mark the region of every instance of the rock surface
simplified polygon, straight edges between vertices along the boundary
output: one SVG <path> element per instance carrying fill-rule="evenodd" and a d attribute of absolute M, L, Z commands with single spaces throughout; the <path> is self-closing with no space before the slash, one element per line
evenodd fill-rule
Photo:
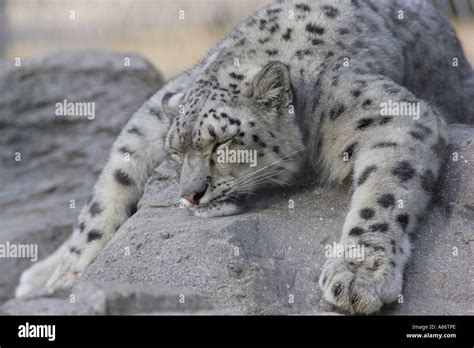
<path fill-rule="evenodd" d="M 40 313 L 44 315 L 54 315 L 58 313 L 65 315 L 134 315 L 174 313 L 193 314 L 205 314 L 212 311 L 208 302 L 201 297 L 193 294 L 183 293 L 177 295 L 176 291 L 164 289 L 162 286 L 132 285 L 82 282 L 69 289 L 57 289 L 50 291 L 46 290 L 40 291 L 33 296 L 20 300 L 16 299 L 8 301 L 0 310 L 2 314 L 28 315 L 32 313 Z"/>
<path fill-rule="evenodd" d="M 116 54 L 101 52 L 84 52 L 80 53 L 59 53 L 21 62 L 19 68 L 12 62 L 0 62 L 0 69 L 0 204 L 0 243 L 38 244 L 40 259 L 52 252 L 70 233 L 80 210 L 88 198 L 116 137 L 131 116 L 164 82 L 161 76 L 144 58 L 131 54 Z M 32 264 L 28 259 L 0 259 L 0 303 L 12 295 L 21 271 Z M 84 117 L 59 117 L 55 115 L 55 104 L 65 100 L 75 102 L 95 102 L 95 118 L 90 120 Z M 70 200 L 75 200 L 75 208 L 70 208 Z M 15 161 L 18 152 L 21 156 L 21 161 Z"/>
<path fill-rule="evenodd" d="M 135 283 L 160 284 L 201 295 L 208 300 L 214 308 L 232 313 L 259 314 L 315 314 L 326 313 L 332 309 L 321 299 L 322 295 L 317 283 L 324 261 L 324 246 L 338 241 L 348 205 L 350 194 L 348 188 L 311 188 L 298 192 L 280 192 L 255 201 L 247 213 L 231 217 L 206 219 L 194 217 L 188 211 L 177 208 L 178 186 L 172 170 L 163 165 L 156 176 L 150 179 L 137 213 L 121 229 L 104 251 L 89 268 L 85 276 L 88 281 L 104 281 L 130 284 Z M 449 131 L 454 144 L 444 177 L 444 188 L 441 193 L 442 203 L 432 207 L 424 224 L 415 235 L 413 256 L 406 272 L 403 302 L 392 305 L 384 310 L 382 314 L 473 314 L 474 289 L 471 283 L 474 233 L 474 126 L 453 125 Z M 289 208 L 291 199 L 295 208 Z"/>
<path fill-rule="evenodd" d="M 89 268 L 81 282 L 71 289 L 50 293 L 41 292 L 30 297 L 7 302 L 1 309 L 4 313 L 93 314 L 185 313 L 204 314 L 329 314 L 331 309 L 323 300 L 317 283 L 324 260 L 324 246 L 338 241 L 348 205 L 350 192 L 348 187 L 330 188 L 308 187 L 304 189 L 274 192 L 253 199 L 245 213 L 236 216 L 207 219 L 193 217 L 189 211 L 180 209 L 177 203 L 178 191 L 177 175 L 165 162 L 148 182 L 137 213 L 122 226 L 105 249 Z M 413 256 L 406 272 L 402 303 L 394 304 L 383 310 L 382 314 L 473 314 L 474 290 L 471 284 L 474 234 L 474 126 L 451 125 L 450 132 L 454 145 L 444 178 L 441 203 L 434 206 L 414 238 Z M 68 229 L 74 222 L 77 210 L 64 214 L 64 206 L 51 206 L 48 214 L 21 219 L 8 218 L 19 231 L 23 225 L 30 226 L 27 233 L 16 232 L 22 240 L 35 240 L 42 245 L 42 257 L 64 238 L 63 230 L 55 230 L 46 221 L 60 217 Z M 36 206 L 46 207 L 48 200 L 59 202 L 64 195 L 60 180 L 54 191 L 44 191 Z M 3 208 L 18 207 L 31 195 L 34 185 L 30 183 L 29 190 L 24 189 L 23 201 L 10 190 Z M 16 285 L 18 274 L 16 270 L 1 278 Z M 90 135 L 85 141 L 95 150 L 97 137 Z M 60 169 L 69 162 L 55 164 L 52 157 L 44 162 Z M 17 216 L 30 216 L 18 209 Z M 69 302 L 71 293 L 75 299 L 74 303 Z M 23 264 L 14 264 L 15 268 L 23 268 Z M 13 239 L 13 231 L 5 235 Z M 94 169 L 100 169 L 101 161 Z M 33 233 L 33 221 L 37 229 Z M 66 205 L 69 199 L 63 198 Z"/>

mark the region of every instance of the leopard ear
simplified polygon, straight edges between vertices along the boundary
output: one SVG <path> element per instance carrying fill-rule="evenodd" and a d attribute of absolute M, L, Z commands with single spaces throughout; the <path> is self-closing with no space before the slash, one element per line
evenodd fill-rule
<path fill-rule="evenodd" d="M 183 96 L 183 93 L 167 93 L 163 96 L 162 100 L 162 104 L 163 110 L 167 117 L 171 119 L 177 116 L 179 112 L 179 107 L 181 104 L 181 100 Z"/>
<path fill-rule="evenodd" d="M 254 79 L 251 89 L 251 95 L 258 108 L 269 111 L 280 111 L 284 108 L 287 108 L 292 102 L 292 97 L 290 75 L 287 66 L 281 62 L 275 61 L 276 62 L 271 62 L 264 66 L 260 72 L 258 72 Z"/>

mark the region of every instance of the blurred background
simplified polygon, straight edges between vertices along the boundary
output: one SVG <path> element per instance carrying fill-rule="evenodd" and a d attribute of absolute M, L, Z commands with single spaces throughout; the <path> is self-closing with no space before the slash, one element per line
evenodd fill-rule
<path fill-rule="evenodd" d="M 272 1 L 268 0 L 0 0 L 0 58 L 13 59 L 17 57 L 26 58 L 62 50 L 103 49 L 118 52 L 134 52 L 146 57 L 168 78 L 193 65 L 206 55 L 208 50 L 231 31 L 240 21 Z M 474 0 L 432 0 L 433 4 L 452 21 L 461 40 L 469 60 L 474 62 Z"/>

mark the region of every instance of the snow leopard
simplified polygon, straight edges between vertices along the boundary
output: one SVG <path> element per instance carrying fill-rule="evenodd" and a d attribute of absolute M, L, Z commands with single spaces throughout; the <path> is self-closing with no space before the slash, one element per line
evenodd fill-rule
<path fill-rule="evenodd" d="M 81 211 L 71 236 L 57 251 L 22 274 L 16 295 L 21 296 L 39 288 L 71 285 L 79 279 L 126 219 L 135 213 L 146 182 L 158 165 L 167 160 L 173 161 L 180 171 L 180 195 L 187 208 L 195 215 L 205 218 L 238 214 L 249 194 L 258 190 L 294 185 L 298 173 L 309 170 L 322 186 L 349 183 L 352 197 L 339 241 L 343 245 L 364 246 L 364 258 L 339 257 L 328 258 L 318 279 L 322 295 L 336 310 L 351 314 L 371 314 L 397 299 L 403 289 L 403 275 L 411 250 L 411 239 L 436 192 L 441 169 L 449 143 L 446 126 L 451 122 L 473 123 L 474 113 L 474 81 L 472 69 L 450 24 L 427 2 L 419 0 L 285 0 L 272 3 L 241 23 L 198 64 L 167 82 L 131 118 L 115 142 L 90 199 Z M 216 157 L 224 150 L 257 151 L 256 164 L 222 162 Z"/>

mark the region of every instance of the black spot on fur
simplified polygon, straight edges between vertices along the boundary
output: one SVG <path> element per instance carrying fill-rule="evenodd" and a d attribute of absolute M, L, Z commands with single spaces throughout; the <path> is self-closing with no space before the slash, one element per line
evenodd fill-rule
<path fill-rule="evenodd" d="M 99 214 L 103 211 L 98 202 L 94 202 L 90 207 L 89 211 L 90 211 L 91 216 L 93 217 Z"/>
<path fill-rule="evenodd" d="M 311 50 L 307 49 L 303 50 L 298 50 L 297 49 L 296 54 L 298 58 L 299 59 L 303 59 L 305 56 L 310 55 L 311 55 Z"/>
<path fill-rule="evenodd" d="M 351 92 L 352 96 L 356 98 L 360 96 L 361 92 L 360 90 L 354 90 L 352 91 Z"/>
<path fill-rule="evenodd" d="M 325 15 L 330 18 L 335 18 L 339 13 L 339 11 L 337 9 L 333 7 L 328 5 L 325 5 L 321 7 L 322 10 Z"/>
<path fill-rule="evenodd" d="M 245 76 L 241 74 L 237 74 L 234 72 L 233 72 L 229 73 L 229 75 L 230 77 L 239 81 L 243 80 L 245 77 Z"/>
<path fill-rule="evenodd" d="M 415 171 L 408 161 L 401 161 L 396 164 L 396 165 L 392 170 L 392 175 L 393 175 L 398 178 L 401 182 L 404 182 L 410 180 L 415 175 Z"/>
<path fill-rule="evenodd" d="M 378 198 L 377 203 L 383 207 L 384 208 L 394 207 L 395 203 L 395 198 L 393 194 L 384 194 Z"/>
<path fill-rule="evenodd" d="M 382 142 L 380 143 L 375 144 L 371 147 L 372 149 L 379 148 L 396 147 L 398 146 L 398 144 L 394 142 Z"/>
<path fill-rule="evenodd" d="M 280 150 L 279 146 L 273 146 L 272 150 L 277 154 L 279 154 Z"/>
<path fill-rule="evenodd" d="M 240 47 L 244 46 L 246 42 L 245 38 L 243 38 L 236 43 L 236 47 Z"/>
<path fill-rule="evenodd" d="M 73 246 L 74 247 L 72 247 L 68 250 L 72 253 L 76 253 L 74 254 L 80 255 L 81 253 L 81 251 L 77 248 Z"/>
<path fill-rule="evenodd" d="M 350 30 L 346 28 L 340 28 L 338 31 L 339 34 L 341 35 L 345 35 L 351 32 L 350 31 Z"/>
<path fill-rule="evenodd" d="M 267 9 L 267 14 L 271 15 L 280 13 L 283 10 L 280 8 L 276 8 L 274 9 Z"/>
<path fill-rule="evenodd" d="M 324 41 L 318 38 L 315 38 L 311 39 L 311 41 L 312 45 L 316 45 L 314 46 L 324 44 Z"/>
<path fill-rule="evenodd" d="M 85 223 L 83 222 L 82 221 L 79 225 L 79 230 L 81 234 L 84 230 L 85 228 Z"/>
<path fill-rule="evenodd" d="M 373 102 L 369 99 L 367 99 L 362 103 L 362 107 L 367 107 L 371 105 L 372 103 Z"/>
<path fill-rule="evenodd" d="M 347 154 L 348 159 L 351 159 L 355 150 L 357 143 L 354 143 L 350 145 L 344 150 L 343 154 Z"/>
<path fill-rule="evenodd" d="M 421 177 L 421 183 L 422 187 L 428 194 L 432 195 L 436 193 L 437 183 L 436 177 L 435 176 L 431 170 L 426 170 Z"/>
<path fill-rule="evenodd" d="M 211 137 L 214 138 L 216 137 L 216 135 L 215 131 L 213 127 L 209 126 L 208 128 L 208 132 Z"/>
<path fill-rule="evenodd" d="M 135 134 L 139 136 L 143 136 L 143 134 L 138 128 L 134 127 L 130 129 L 129 128 L 128 133 L 133 134 Z"/>
<path fill-rule="evenodd" d="M 252 138 L 254 142 L 258 142 L 259 140 L 259 139 L 258 135 L 254 135 L 256 134 L 252 135 Z"/>
<path fill-rule="evenodd" d="M 270 50 L 267 50 L 265 51 L 267 55 L 272 56 L 274 56 L 278 54 L 278 50 L 274 49 Z"/>
<path fill-rule="evenodd" d="M 269 30 L 270 33 L 273 34 L 280 29 L 280 27 L 278 23 L 276 23 L 270 27 Z"/>
<path fill-rule="evenodd" d="M 358 121 L 356 129 L 359 130 L 363 130 L 373 125 L 374 120 L 371 118 L 363 118 Z"/>
<path fill-rule="evenodd" d="M 308 23 L 306 26 L 306 31 L 311 32 L 309 33 L 321 35 L 324 34 L 325 29 L 317 25 L 312 23 Z"/>
<path fill-rule="evenodd" d="M 331 120 L 335 120 L 336 119 L 345 111 L 345 107 L 343 104 L 337 103 L 330 111 L 330 116 Z"/>
<path fill-rule="evenodd" d="M 365 209 L 361 209 L 359 213 L 362 218 L 366 220 L 368 220 L 372 218 L 375 214 L 375 210 L 371 208 L 363 208 Z"/>
<path fill-rule="evenodd" d="M 259 42 L 259 43 L 263 44 L 269 42 L 270 40 L 270 38 L 268 37 L 264 38 L 258 40 Z"/>
<path fill-rule="evenodd" d="M 135 184 L 133 179 L 127 174 L 121 170 L 119 169 L 115 171 L 114 176 L 115 180 L 119 183 L 124 186 L 130 186 Z"/>
<path fill-rule="evenodd" d="M 360 176 L 358 180 L 357 185 L 359 186 L 365 183 L 371 173 L 375 172 L 377 169 L 378 168 L 374 165 L 373 165 L 366 167 Z"/>
<path fill-rule="evenodd" d="M 234 125 L 235 124 L 239 126 L 241 125 L 241 121 L 237 119 L 231 118 L 229 118 L 229 121 L 230 125 Z"/>
<path fill-rule="evenodd" d="M 311 10 L 309 6 L 305 4 L 297 4 L 296 3 L 295 8 L 304 12 L 310 12 Z"/>
<path fill-rule="evenodd" d="M 402 213 L 404 214 L 398 214 L 396 218 L 397 222 L 402 229 L 404 231 L 405 231 L 409 223 L 409 215 L 406 213 Z"/>
<path fill-rule="evenodd" d="M 369 226 L 370 231 L 373 232 L 387 232 L 388 230 L 388 224 L 386 223 L 377 223 Z"/>
<path fill-rule="evenodd" d="M 289 41 L 291 39 L 291 35 L 293 30 L 291 28 L 287 28 L 286 32 L 282 35 L 282 37 L 285 41 Z"/>
<path fill-rule="evenodd" d="M 94 230 L 89 231 L 87 237 L 87 241 L 90 242 L 94 240 L 100 239 L 102 236 L 103 235 L 102 232 L 96 229 L 92 229 Z"/>
<path fill-rule="evenodd" d="M 358 236 L 362 235 L 365 231 L 365 230 L 359 227 L 354 227 L 349 231 L 349 235 L 352 236 Z"/>

